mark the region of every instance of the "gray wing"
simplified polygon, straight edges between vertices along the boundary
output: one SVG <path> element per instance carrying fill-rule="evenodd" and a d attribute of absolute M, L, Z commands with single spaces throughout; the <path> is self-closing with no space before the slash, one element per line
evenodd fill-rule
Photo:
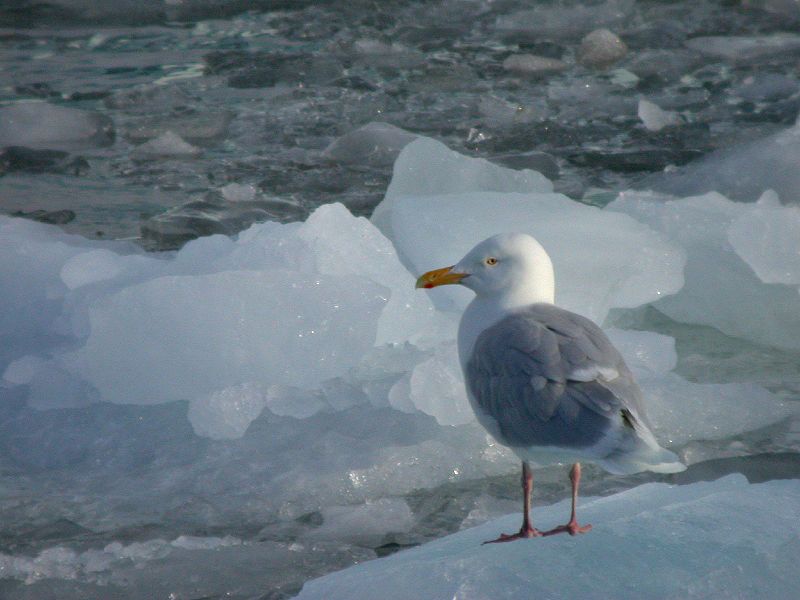
<path fill-rule="evenodd" d="M 641 393 L 622 357 L 599 327 L 584 317 L 548 304 L 535 304 L 508 316 L 486 330 L 479 336 L 466 367 L 467 384 L 477 411 L 481 411 L 494 422 L 501 441 L 512 447 L 524 447 L 536 445 L 579 448 L 589 446 L 600 440 L 610 427 L 623 421 L 632 427 L 635 420 L 642 417 Z"/>

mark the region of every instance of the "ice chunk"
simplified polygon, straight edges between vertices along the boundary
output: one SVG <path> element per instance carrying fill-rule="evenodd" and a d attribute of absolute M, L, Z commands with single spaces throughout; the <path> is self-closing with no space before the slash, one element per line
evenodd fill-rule
<path fill-rule="evenodd" d="M 652 332 L 615 329 L 610 329 L 605 331 L 611 341 L 623 356 L 627 364 L 638 377 L 650 374 L 662 374 L 673 370 L 677 363 L 677 355 L 674 338 Z"/>
<path fill-rule="evenodd" d="M 800 161 L 800 126 L 796 125 L 774 135 L 718 150 L 696 161 L 668 172 L 645 178 L 637 187 L 656 190 L 679 196 L 684 196 L 716 191 L 734 199 L 754 201 L 767 189 L 774 189 L 785 203 L 800 204 L 800 170 L 796 168 Z"/>
<path fill-rule="evenodd" d="M 230 202 L 241 202 L 254 201 L 256 194 L 256 188 L 252 185 L 248 184 L 230 183 L 221 188 L 220 191 L 224 199 Z"/>
<path fill-rule="evenodd" d="M 371 122 L 342 136 L 329 145 L 322 155 L 335 162 L 346 164 L 383 166 L 388 166 L 392 164 L 404 147 L 419 136 L 388 123 L 378 122 Z"/>
<path fill-rule="evenodd" d="M 680 447 L 691 441 L 724 439 L 782 421 L 788 416 L 800 413 L 800 406 L 753 383 L 703 384 L 691 382 L 672 372 L 677 362 L 674 338 L 650 332 L 612 329 L 607 332 L 613 344 L 619 349 L 635 376 L 643 392 L 645 409 L 660 442 L 667 446 Z M 684 462 L 691 463 L 698 459 L 693 456 L 683 456 Z"/>
<path fill-rule="evenodd" d="M 688 258 L 685 271 L 686 284 L 679 294 L 661 299 L 656 307 L 677 321 L 710 325 L 732 336 L 741 337 L 772 346 L 787 348 L 800 348 L 800 295 L 795 288 L 778 285 L 765 285 L 728 242 L 728 231 L 735 219 L 746 218 L 756 233 L 765 226 L 761 215 L 770 213 L 758 205 L 735 203 L 718 194 L 672 200 L 646 193 L 625 192 L 607 206 L 607 210 L 625 212 L 665 234 L 687 251 Z M 797 211 L 773 206 L 772 210 L 782 211 L 790 233 Z M 758 251 L 767 256 L 783 256 L 786 251 L 771 244 Z"/>
<path fill-rule="evenodd" d="M 798 82 L 781 74 L 775 73 L 757 73 L 753 75 L 746 77 L 741 83 L 731 90 L 734 95 L 753 102 L 773 101 L 789 97 L 796 93 L 799 87 Z M 800 2 L 796 4 L 800 8 Z"/>
<path fill-rule="evenodd" d="M 395 498 L 385 498 L 368 502 L 359 506 L 330 506 L 322 509 L 323 525 L 308 533 L 307 538 L 316 542 L 318 540 L 351 543 L 369 547 L 374 547 L 382 544 L 388 534 L 409 532 L 414 523 L 414 518 L 406 501 Z"/>
<path fill-rule="evenodd" d="M 792 480 L 750 484 L 742 475 L 733 475 L 714 482 L 677 486 L 654 482 L 604 498 L 582 500 L 578 516 L 595 527 L 578 541 L 566 535 L 483 547 L 482 542 L 520 527 L 517 513 L 389 557 L 371 561 L 306 583 L 297 600 L 378 599 L 482 598 L 503 599 L 539 597 L 624 598 L 702 598 L 734 596 L 747 599 L 792 597 L 800 582 L 800 576 L 790 564 L 799 550 L 800 525 L 795 517 L 800 507 L 800 481 Z M 566 501 L 552 506 L 534 508 L 537 521 L 544 529 L 562 523 L 569 512 Z M 536 545 L 547 545 L 546 551 L 561 560 L 542 561 Z"/>
<path fill-rule="evenodd" d="M 236 439 L 242 437 L 252 421 L 258 417 L 266 404 L 266 396 L 261 385 L 252 383 L 244 383 L 217 391 L 192 401 L 189 408 L 188 417 L 195 431 L 199 435 L 215 439 Z"/>
<path fill-rule="evenodd" d="M 476 107 L 482 116 L 484 124 L 491 128 L 502 129 L 507 128 L 541 119 L 547 112 L 545 103 L 543 99 L 534 99 L 525 105 L 515 102 L 509 102 L 502 98 L 492 95 L 481 96 Z M 506 164 L 516 169 L 531 168 L 527 165 L 518 167 Z M 545 173 L 536 168 L 531 170 L 540 171 L 547 177 Z"/>
<path fill-rule="evenodd" d="M 27 355 L 10 363 L 3 374 L 2 379 L 6 382 L 13 385 L 22 385 L 30 383 L 38 372 L 47 365 L 47 361 L 39 357 L 31 355 Z"/>
<path fill-rule="evenodd" d="M 132 157 L 136 159 L 147 160 L 154 160 L 160 158 L 172 157 L 179 158 L 189 158 L 199 156 L 202 151 L 198 148 L 188 143 L 177 134 L 171 131 L 170 130 L 136 148 L 132 153 Z"/>
<path fill-rule="evenodd" d="M 614 213 L 573 201 L 560 194 L 462 193 L 436 196 L 407 196 L 394 199 L 390 213 L 394 244 L 417 273 L 454 263 L 478 242 L 496 233 L 518 231 L 530 233 L 540 241 L 553 259 L 556 273 L 556 298 L 559 305 L 602 323 L 611 307 L 633 307 L 650 302 L 679 290 L 683 284 L 682 270 L 685 259 L 684 252 L 647 226 Z M 466 290 L 446 288 L 432 292 L 431 296 L 455 308 L 463 307 L 472 295 Z"/>
<path fill-rule="evenodd" d="M 300 419 L 307 418 L 328 407 L 324 400 L 320 390 L 304 390 L 297 387 L 280 385 L 272 385 L 267 389 L 265 400 L 266 405 L 273 414 L 280 416 L 287 416 Z"/>
<path fill-rule="evenodd" d="M 114 278 L 122 272 L 121 260 L 119 255 L 109 250 L 103 249 L 97 249 L 81 253 L 66 261 L 60 272 L 61 281 L 71 290 L 93 283 Z"/>
<path fill-rule="evenodd" d="M 228 112 L 202 113 L 179 116 L 160 117 L 144 119 L 136 123 L 134 127 L 125 132 L 125 136 L 136 144 L 151 140 L 163 138 L 166 134 L 171 134 L 192 144 L 200 144 L 209 143 L 224 137 L 228 127 L 233 118 L 233 114 Z"/>
<path fill-rule="evenodd" d="M 426 329 L 432 326 L 432 320 L 438 318 L 428 297 L 422 299 L 414 288 L 415 278 L 403 267 L 391 242 L 371 223 L 363 217 L 354 218 L 345 207 L 339 204 L 323 206 L 316 210 L 298 230 L 297 234 L 313 253 L 315 264 L 320 273 L 337 276 L 350 275 L 378 283 L 392 291 L 386 306 L 379 320 L 376 344 L 405 341 L 417 335 L 424 335 Z"/>
<path fill-rule="evenodd" d="M 189 201 L 164 212 L 149 219 L 141 225 L 141 233 L 143 237 L 156 243 L 160 249 L 177 249 L 188 240 L 219 233 L 229 235 L 233 235 L 255 223 L 271 220 L 281 222 L 296 220 L 306 215 L 305 209 L 295 202 L 278 198 L 265 198 L 255 197 L 251 200 L 246 200 L 247 191 L 240 189 L 237 193 L 227 189 L 228 196 L 238 193 L 239 197 L 233 201 L 225 197 L 226 187 L 221 190 L 209 192 L 202 198 Z"/>
<path fill-rule="evenodd" d="M 446 343 L 437 348 L 434 355 L 416 365 L 410 373 L 396 384 L 390 392 L 390 403 L 398 409 L 409 411 L 415 409 L 434 417 L 440 425 L 449 425 L 454 426 L 474 422 L 475 418 L 467 397 L 455 343 Z"/>
<path fill-rule="evenodd" d="M 24 232 L 43 226 L 21 222 L 21 229 L 1 239 L 10 245 L 0 286 L 8 289 L 5 305 L 23 315 L 32 299 L 39 303 L 30 324 L 4 312 L 12 345 L 0 372 L 6 372 L 9 361 L 53 349 L 37 339 L 59 332 L 75 350 L 58 349 L 53 363 L 27 375 L 24 361 L 8 371 L 10 384 L 32 384 L 37 407 L 58 405 L 55 373 L 66 389 L 80 390 L 84 380 L 97 388 L 105 399 L 117 402 L 152 403 L 182 398 L 193 401 L 192 419 L 198 429 L 218 437 L 240 436 L 261 408 L 234 424 L 227 416 L 241 410 L 235 395 L 253 390 L 230 388 L 243 384 L 298 387 L 310 391 L 352 369 L 377 344 L 414 341 L 426 347 L 440 331 L 450 330 L 450 319 L 436 314 L 428 296 L 414 291 L 414 279 L 400 263 L 393 245 L 367 219 L 353 217 L 342 205 L 327 205 L 317 210 L 305 223 L 284 225 L 268 223 L 244 231 L 236 241 L 219 236 L 195 240 L 169 259 L 114 253 L 110 243 L 75 242 L 53 230 L 53 237 L 24 239 Z M 327 406 L 310 399 L 292 408 L 278 409 L 280 393 L 269 395 L 258 405 L 274 403 L 279 413 L 304 418 Z M 199 423 L 218 418 L 220 430 Z M 50 310 L 35 294 L 51 297 Z M 44 268 L 40 279 L 28 276 Z M 27 273 L 21 284 L 16 281 L 23 270 Z"/>
<path fill-rule="evenodd" d="M 528 76 L 540 76 L 563 71 L 567 69 L 567 64 L 562 61 L 557 59 L 529 54 L 518 54 L 509 56 L 503 61 L 502 65 L 504 69 L 512 73 Z"/>
<path fill-rule="evenodd" d="M 606 68 L 623 58 L 627 53 L 627 47 L 623 41 L 614 33 L 607 29 L 597 29 L 587 34 L 582 40 L 578 52 L 578 61 L 585 66 L 596 68 Z"/>
<path fill-rule="evenodd" d="M 517 171 L 492 164 L 484 159 L 467 157 L 452 151 L 442 143 L 429 138 L 419 138 L 406 146 L 400 154 L 394 166 L 393 176 L 383 200 L 375 209 L 371 220 L 391 239 L 391 213 L 395 200 L 407 196 L 430 196 L 482 191 L 507 192 L 549 192 L 553 190 L 552 183 L 538 172 L 527 170 Z"/>
<path fill-rule="evenodd" d="M 610 27 L 620 24 L 633 7 L 633 0 L 608 0 L 588 5 L 581 3 L 566 5 L 562 3 L 539 5 L 532 9 L 514 12 L 497 18 L 496 27 L 500 32 L 515 39 L 538 41 L 542 38 L 553 37 L 557 39 L 582 35 L 598 27 Z"/>
<path fill-rule="evenodd" d="M 744 383 L 714 384 L 693 384 L 672 372 L 659 376 L 640 377 L 639 381 L 644 394 L 646 411 L 655 428 L 654 433 L 664 445 L 679 447 L 692 440 L 713 440 L 724 439 L 782 421 L 788 416 L 799 413 L 797 403 L 782 399 L 756 384 Z"/>
<path fill-rule="evenodd" d="M 0 216 L 0 282 L 0 296 L 2 300 L 0 314 L 0 334 L 5 340 L 0 346 L 0 370 L 5 370 L 9 362 L 30 353 L 49 348 L 62 333 L 58 323 L 68 289 L 59 275 L 64 264 L 72 257 L 86 251 L 91 243 L 83 238 L 67 235 L 54 227 L 22 219 Z"/>
<path fill-rule="evenodd" d="M 682 122 L 680 117 L 675 111 L 666 111 L 662 109 L 654 103 L 644 99 L 640 99 L 638 107 L 638 116 L 648 130 L 653 131 L 659 131 L 665 127 L 678 125 Z"/>
<path fill-rule="evenodd" d="M 701 36 L 690 39 L 686 42 L 686 46 L 691 49 L 716 58 L 721 58 L 733 62 L 749 62 L 795 52 L 800 48 L 800 35 L 789 33 L 775 33 L 770 35 L 758 36 Z"/>
<path fill-rule="evenodd" d="M 182 398 L 192 398 L 244 382 L 257 382 L 312 386 L 341 373 L 356 361 L 374 344 L 377 320 L 385 304 L 385 287 L 354 278 L 303 274 L 287 270 L 229 271 L 204 275 L 162 277 L 131 286 L 90 306 L 91 333 L 85 345 L 68 360 L 79 374 L 98 388 L 105 398 L 114 402 L 153 403 Z"/>
<path fill-rule="evenodd" d="M 107 146 L 113 143 L 115 137 L 113 124 L 110 118 L 101 114 L 42 102 L 27 102 L 14 104 L 0 108 L 0 146 L 23 146 L 36 149 L 71 150 L 101 146 Z"/>
<path fill-rule="evenodd" d="M 741 214 L 733 220 L 728 231 L 728 240 L 736 252 L 753 270 L 763 283 L 780 283 L 790 285 L 800 285 L 800 206 L 783 206 L 774 192 L 768 191 L 754 205 L 742 207 Z"/>

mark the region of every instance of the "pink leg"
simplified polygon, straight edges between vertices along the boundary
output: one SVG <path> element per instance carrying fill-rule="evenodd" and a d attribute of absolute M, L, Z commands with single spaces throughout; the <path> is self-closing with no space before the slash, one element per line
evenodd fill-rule
<path fill-rule="evenodd" d="M 584 533 L 592 530 L 592 525 L 579 526 L 576 517 L 576 506 L 581 473 L 581 468 L 580 463 L 575 463 L 570 472 L 570 478 L 572 485 L 572 501 L 570 521 L 565 525 L 560 526 L 548 531 L 540 533 L 544 536 L 554 535 L 560 533 L 568 533 L 573 536 L 579 533 Z"/>
<path fill-rule="evenodd" d="M 527 462 L 523 461 L 522 466 L 523 507 L 523 522 L 520 531 L 515 534 L 501 534 L 499 538 L 485 542 L 483 544 L 505 542 L 526 538 L 539 537 L 543 535 L 540 531 L 531 526 L 530 511 L 533 482 L 532 472 Z"/>

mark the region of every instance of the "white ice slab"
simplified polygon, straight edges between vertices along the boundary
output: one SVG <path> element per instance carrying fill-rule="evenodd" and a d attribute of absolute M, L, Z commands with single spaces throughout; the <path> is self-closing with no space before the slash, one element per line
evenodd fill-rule
<path fill-rule="evenodd" d="M 412 600 L 449 599 L 492 600 L 531 598 L 637 599 L 646 598 L 707 598 L 776 599 L 793 597 L 800 583 L 800 572 L 794 567 L 800 548 L 800 522 L 795 518 L 800 508 L 800 480 L 776 481 L 751 485 L 739 474 L 713 482 L 679 486 L 648 484 L 608 497 L 581 501 L 578 519 L 593 524 L 593 531 L 575 538 L 565 535 L 486 546 L 480 543 L 519 528 L 520 515 L 514 514 L 386 558 L 375 560 L 306 583 L 297 600 L 371 600 Z M 567 501 L 549 507 L 534 507 L 534 522 L 544 529 L 563 523 L 568 515 Z"/>

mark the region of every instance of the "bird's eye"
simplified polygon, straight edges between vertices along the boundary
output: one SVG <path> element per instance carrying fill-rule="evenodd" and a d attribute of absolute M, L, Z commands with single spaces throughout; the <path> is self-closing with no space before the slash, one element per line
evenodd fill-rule
<path fill-rule="evenodd" d="M 489 257 L 484 260 L 485 264 L 489 266 L 493 266 L 497 264 L 498 260 L 494 257 Z"/>

